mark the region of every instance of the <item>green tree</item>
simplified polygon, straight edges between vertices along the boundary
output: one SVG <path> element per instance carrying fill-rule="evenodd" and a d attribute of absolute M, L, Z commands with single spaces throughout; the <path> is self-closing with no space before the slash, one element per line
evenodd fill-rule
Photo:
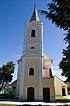
<path fill-rule="evenodd" d="M 11 82 L 13 75 L 12 75 L 14 72 L 15 64 L 11 61 L 9 62 L 5 65 L 2 65 L 2 67 L 0 67 L 0 83 L 3 87 L 5 83 L 6 84 L 10 82 Z"/>
<path fill-rule="evenodd" d="M 64 48 L 63 50 L 62 54 L 63 52 L 63 57 L 59 65 L 60 69 L 62 69 L 62 75 L 68 78 L 66 79 L 66 83 L 67 81 L 70 82 L 70 32 L 68 32 L 67 37 L 64 39 L 66 43 L 67 41 L 68 45 L 65 50 Z"/>
<path fill-rule="evenodd" d="M 46 17 L 44 18 L 51 20 L 53 24 L 54 23 L 57 27 L 64 29 L 66 32 L 66 36 L 64 40 L 65 40 L 65 43 L 67 43 L 67 46 L 65 50 L 64 48 L 62 54 L 63 52 L 63 57 L 59 65 L 60 69 L 62 69 L 62 75 L 68 78 L 65 80 L 70 82 L 70 0 L 52 0 L 52 2 L 50 3 L 48 3 L 47 7 L 48 5 L 48 11 L 44 10 L 41 10 L 40 13 Z"/>

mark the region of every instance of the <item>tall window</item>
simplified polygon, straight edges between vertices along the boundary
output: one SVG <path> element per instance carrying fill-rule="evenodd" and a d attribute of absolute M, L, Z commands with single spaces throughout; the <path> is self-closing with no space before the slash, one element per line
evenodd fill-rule
<path fill-rule="evenodd" d="M 32 30 L 31 33 L 31 37 L 35 37 L 35 30 Z"/>
<path fill-rule="evenodd" d="M 32 66 L 29 70 L 29 74 L 30 76 L 34 76 L 34 68 Z"/>

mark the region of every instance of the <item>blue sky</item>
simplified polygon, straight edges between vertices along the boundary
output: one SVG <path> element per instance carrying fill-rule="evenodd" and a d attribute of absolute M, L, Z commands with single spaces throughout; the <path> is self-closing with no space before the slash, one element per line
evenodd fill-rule
<path fill-rule="evenodd" d="M 23 49 L 24 33 L 25 27 L 24 29 L 25 23 L 26 21 L 27 23 L 30 19 L 32 15 L 34 6 L 34 4 L 35 2 L 37 6 L 37 10 L 40 9 L 42 9 L 47 10 L 47 6 L 46 6 L 48 2 L 52 1 L 50 0 L 0 0 L 0 66 L 2 66 L 2 65 L 7 63 L 7 62 L 12 60 L 16 65 L 15 68 L 13 80 L 15 80 L 17 77 L 17 60 L 21 57 Z M 65 36 L 65 35 L 62 34 L 66 33 L 62 30 L 58 28 L 53 24 L 52 23 L 52 22 L 45 19 L 43 15 L 42 17 L 39 13 L 39 17 L 42 22 L 43 20 L 44 26 L 44 50 L 47 55 L 51 58 L 53 59 L 53 64 L 54 74 L 56 75 L 63 80 L 64 80 L 64 77 L 61 77 L 61 71 L 58 66 L 58 65 L 62 58 L 62 49 L 66 46 L 63 40 Z"/>

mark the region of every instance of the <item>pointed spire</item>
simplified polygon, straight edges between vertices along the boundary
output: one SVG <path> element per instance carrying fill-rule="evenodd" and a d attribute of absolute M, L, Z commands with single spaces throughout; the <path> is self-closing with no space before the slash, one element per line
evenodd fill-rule
<path fill-rule="evenodd" d="M 34 10 L 32 16 L 30 20 L 30 22 L 35 21 L 40 21 L 40 20 L 38 16 L 38 14 L 36 8 L 36 4 L 34 4 Z"/>

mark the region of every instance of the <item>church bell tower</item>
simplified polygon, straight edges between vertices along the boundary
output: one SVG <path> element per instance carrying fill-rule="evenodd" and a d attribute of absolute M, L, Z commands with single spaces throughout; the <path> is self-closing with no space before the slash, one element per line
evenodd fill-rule
<path fill-rule="evenodd" d="M 42 93 L 42 78 L 43 62 L 43 55 L 42 57 L 43 53 L 43 24 L 40 20 L 38 16 L 37 9 L 36 11 L 36 6 L 34 6 L 34 10 L 31 18 L 30 21 L 25 24 L 25 28 L 24 41 L 23 53 L 21 57 L 22 58 L 18 60 L 18 74 L 17 89 L 17 94 L 18 98 L 29 101 L 39 100 L 43 100 Z"/>

